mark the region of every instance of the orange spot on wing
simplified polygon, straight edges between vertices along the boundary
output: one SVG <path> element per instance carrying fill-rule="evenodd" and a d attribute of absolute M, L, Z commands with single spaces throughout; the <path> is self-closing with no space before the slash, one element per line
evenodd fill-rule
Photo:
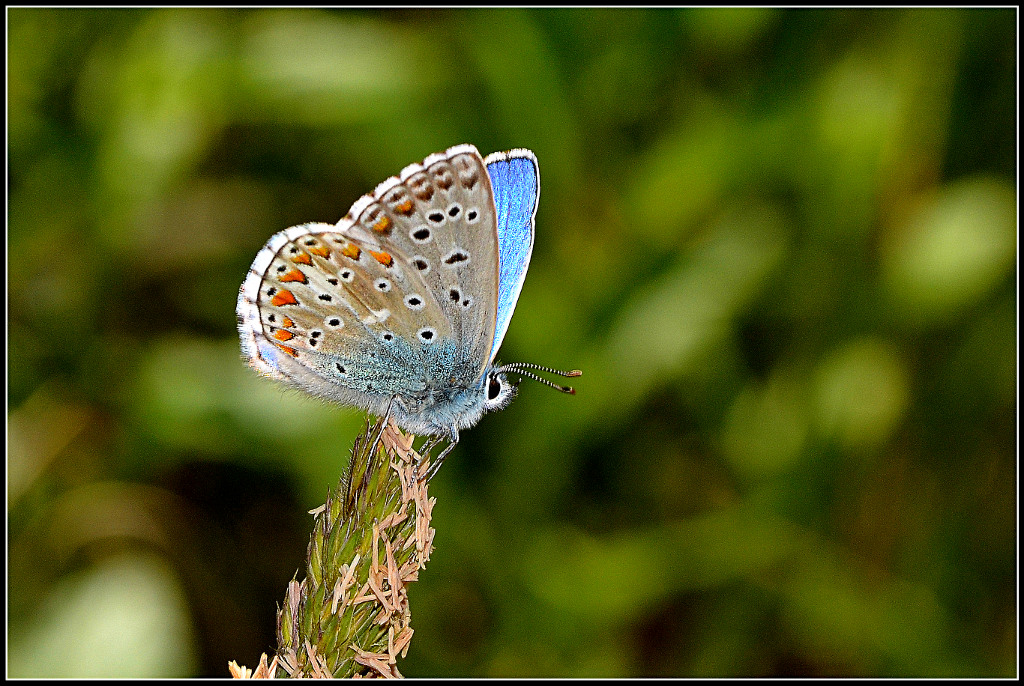
<path fill-rule="evenodd" d="M 360 248 L 354 244 L 349 243 L 341 250 L 341 254 L 354 260 L 358 260 L 360 256 L 361 252 Z"/>
<path fill-rule="evenodd" d="M 277 347 L 286 353 L 294 357 L 298 357 L 297 351 L 293 348 L 279 344 L 277 344 Z"/>
<path fill-rule="evenodd" d="M 300 264 L 310 265 L 312 264 L 311 259 L 307 253 L 302 253 L 290 259 L 295 263 Z"/>
<path fill-rule="evenodd" d="M 272 297 L 271 304 L 275 306 L 280 306 L 288 304 L 297 304 L 297 301 L 292 293 L 287 290 L 281 290 Z"/>
<path fill-rule="evenodd" d="M 282 321 L 282 326 L 287 327 L 285 328 L 294 326 L 294 322 L 289 318 L 288 317 L 284 317 Z"/>
<path fill-rule="evenodd" d="M 392 224 L 391 219 L 385 215 L 380 218 L 373 226 L 373 230 L 379 233 L 383 234 L 389 232 Z"/>
<path fill-rule="evenodd" d="M 287 341 L 295 337 L 291 332 L 284 329 L 279 329 L 273 334 L 276 339 L 283 341 Z"/>
<path fill-rule="evenodd" d="M 395 207 L 397 211 L 405 215 L 408 215 L 412 212 L 414 205 L 411 199 L 407 199 Z"/>
<path fill-rule="evenodd" d="M 328 258 L 330 255 L 330 250 L 325 246 L 316 246 L 310 248 L 309 252 L 324 258 Z"/>
<path fill-rule="evenodd" d="M 280 282 L 299 282 L 304 284 L 307 283 L 306 277 L 302 271 L 298 269 L 294 269 L 278 278 Z"/>
<path fill-rule="evenodd" d="M 379 263 L 386 267 L 391 267 L 393 263 L 393 258 L 389 253 L 385 252 L 376 252 L 371 250 L 370 253 Z"/>

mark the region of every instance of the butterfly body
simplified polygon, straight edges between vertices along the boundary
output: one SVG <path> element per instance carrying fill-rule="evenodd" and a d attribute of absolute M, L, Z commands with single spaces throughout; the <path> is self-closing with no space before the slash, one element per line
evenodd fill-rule
<path fill-rule="evenodd" d="M 292 227 L 274 235 L 258 254 L 240 290 L 237 312 L 243 354 L 256 371 L 323 398 L 391 417 L 407 431 L 458 440 L 459 431 L 474 425 L 484 413 L 506 406 L 516 391 L 494 359 L 515 308 L 532 252 L 539 182 L 536 158 L 526 149 L 494 154 L 484 160 L 472 145 L 460 145 L 409 166 L 357 201 L 337 225 L 313 223 Z"/>

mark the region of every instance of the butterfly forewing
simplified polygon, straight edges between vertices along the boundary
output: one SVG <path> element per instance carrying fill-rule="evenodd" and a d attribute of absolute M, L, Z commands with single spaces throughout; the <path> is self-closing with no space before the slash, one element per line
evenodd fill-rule
<path fill-rule="evenodd" d="M 489 362 L 487 355 L 493 338 L 498 284 L 498 250 L 495 206 L 490 181 L 481 156 L 473 145 L 461 145 L 426 158 L 423 163 L 407 166 L 397 178 L 392 178 L 379 185 L 369 202 L 364 197 L 353 206 L 354 228 L 379 236 L 382 243 L 405 258 L 405 270 L 417 272 L 450 324 L 458 358 L 452 370 L 458 384 L 475 383 Z"/>

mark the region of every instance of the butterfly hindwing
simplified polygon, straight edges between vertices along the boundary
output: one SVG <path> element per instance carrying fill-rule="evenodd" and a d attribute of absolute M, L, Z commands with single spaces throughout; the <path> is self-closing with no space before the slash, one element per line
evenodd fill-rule
<path fill-rule="evenodd" d="M 497 215 L 497 229 L 500 258 L 500 274 L 494 338 L 489 353 L 488 361 L 494 360 L 508 327 L 527 273 L 534 243 L 536 209 L 539 201 L 539 170 L 536 158 L 530 150 L 516 149 L 506 152 L 492 153 L 485 161 L 493 190 Z"/>
<path fill-rule="evenodd" d="M 420 392 L 426 387 L 423 371 L 425 351 L 433 341 L 452 334 L 448 321 L 417 275 L 401 268 L 401 257 L 386 252 L 380 245 L 341 232 L 336 225 L 310 224 L 291 228 L 274 236 L 257 259 L 265 273 L 258 283 L 252 273 L 243 288 L 238 313 L 251 312 L 249 328 L 255 328 L 249 347 L 259 353 L 252 366 L 326 398 L 373 409 L 393 395 Z M 248 334 L 243 330 L 243 348 Z"/>

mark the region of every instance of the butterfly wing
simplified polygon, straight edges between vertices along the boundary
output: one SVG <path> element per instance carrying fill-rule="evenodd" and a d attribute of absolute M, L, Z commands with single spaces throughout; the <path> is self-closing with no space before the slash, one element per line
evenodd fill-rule
<path fill-rule="evenodd" d="M 396 179 L 390 179 L 378 187 L 379 205 L 393 225 L 388 242 L 409 257 L 409 261 L 422 277 L 450 323 L 456 345 L 450 378 L 459 386 L 470 386 L 481 377 L 490 360 L 488 356 L 494 332 L 498 289 L 498 253 L 497 222 L 493 192 L 483 159 L 473 145 L 459 145 L 426 158 L 423 163 L 407 166 Z"/>
<path fill-rule="evenodd" d="M 492 153 L 485 161 L 493 190 L 497 215 L 497 229 L 499 248 L 499 285 L 495 332 L 488 359 L 489 363 L 495 357 L 507 330 L 526 276 L 533 249 L 535 230 L 535 216 L 539 200 L 539 170 L 536 158 L 530 150 L 516 149 L 506 152 Z"/>
<path fill-rule="evenodd" d="M 452 334 L 447 321 L 421 281 L 402 272 L 396 256 L 325 224 L 311 224 L 291 228 L 274 236 L 261 253 L 242 288 L 238 304 L 243 350 L 256 370 L 318 396 L 381 414 L 392 396 L 414 396 L 427 388 L 423 361 L 428 344 Z M 410 330 L 421 334 L 401 337 L 398 332 Z"/>
<path fill-rule="evenodd" d="M 392 397 L 399 396 L 413 406 L 441 384 L 473 383 L 484 368 L 494 326 L 497 285 L 497 245 L 493 196 L 482 158 L 473 146 L 458 146 L 409 167 L 378 186 L 374 193 L 359 199 L 338 225 L 310 224 L 294 227 L 275 235 L 259 253 L 241 290 L 237 310 L 243 350 L 256 370 L 329 399 L 381 413 Z"/>

